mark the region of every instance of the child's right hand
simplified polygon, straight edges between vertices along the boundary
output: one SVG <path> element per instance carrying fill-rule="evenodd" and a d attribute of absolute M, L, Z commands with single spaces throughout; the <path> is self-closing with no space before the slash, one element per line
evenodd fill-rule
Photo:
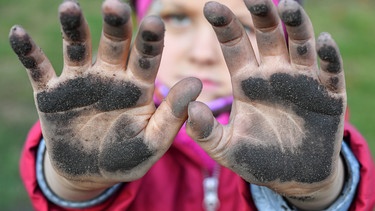
<path fill-rule="evenodd" d="M 69 189 L 73 187 L 88 193 L 102 190 L 118 182 L 131 181 L 143 176 L 154 163 L 166 152 L 187 116 L 187 106 L 189 102 L 195 100 L 201 89 L 200 80 L 191 78 L 182 81 L 172 88 L 165 101 L 156 109 L 153 101 L 154 83 L 162 52 L 164 37 L 164 25 L 158 17 L 148 17 L 140 27 L 133 49 L 130 54 L 129 47 L 131 42 L 132 28 L 129 6 L 116 0 L 108 0 L 103 3 L 103 31 L 96 62 L 92 65 L 90 37 L 88 26 L 77 3 L 66 0 L 59 8 L 60 18 L 63 34 L 64 68 L 61 76 L 57 77 L 49 61 L 24 30 L 18 26 L 11 28 L 10 39 L 12 47 L 22 63 L 28 70 L 47 148 L 45 164 L 47 181 L 57 194 L 66 199 L 78 199 L 69 194 Z"/>

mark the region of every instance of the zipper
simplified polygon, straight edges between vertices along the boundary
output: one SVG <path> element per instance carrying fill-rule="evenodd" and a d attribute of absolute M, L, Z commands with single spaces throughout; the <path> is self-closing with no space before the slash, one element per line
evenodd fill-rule
<path fill-rule="evenodd" d="M 220 203 L 218 195 L 219 178 L 220 170 L 220 165 L 216 164 L 212 174 L 212 176 L 206 176 L 203 181 L 204 196 L 203 200 L 203 204 L 206 211 L 214 211 L 218 210 Z"/>

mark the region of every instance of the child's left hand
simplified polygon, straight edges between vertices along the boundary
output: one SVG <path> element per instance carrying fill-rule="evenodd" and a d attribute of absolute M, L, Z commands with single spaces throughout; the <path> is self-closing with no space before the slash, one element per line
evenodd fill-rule
<path fill-rule="evenodd" d="M 339 154 L 341 145 L 346 104 L 346 91 L 341 56 L 333 39 L 326 33 L 320 35 L 316 45 L 312 25 L 304 10 L 296 2 L 289 0 L 281 1 L 279 5 L 279 14 L 285 24 L 289 37 L 289 50 L 286 44 L 280 19 L 271 0 L 244 1 L 252 14 L 255 27 L 258 48 L 260 61 L 258 61 L 246 34 L 241 25 L 228 8 L 216 3 L 207 3 L 204 11 L 208 20 L 213 26 L 221 45 L 231 76 L 234 100 L 229 125 L 222 125 L 215 120 L 208 108 L 203 103 L 195 102 L 189 105 L 188 133 L 219 163 L 233 170 L 248 182 L 266 186 L 287 197 L 296 205 L 302 208 L 321 209 L 332 203 L 341 190 L 344 174 Z M 317 63 L 316 50 L 320 58 L 320 70 Z"/>

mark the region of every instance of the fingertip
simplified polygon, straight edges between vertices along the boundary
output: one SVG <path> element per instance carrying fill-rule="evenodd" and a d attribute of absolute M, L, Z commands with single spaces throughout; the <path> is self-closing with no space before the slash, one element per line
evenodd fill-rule
<path fill-rule="evenodd" d="M 162 40 L 164 37 L 165 27 L 163 22 L 161 18 L 157 16 L 152 15 L 150 16 L 149 16 L 142 21 L 140 29 L 141 33 L 141 36 L 144 41 L 149 41 L 153 42 Z"/>
<path fill-rule="evenodd" d="M 37 67 L 37 63 L 36 59 L 32 56 L 30 56 L 34 50 L 35 48 L 35 44 L 25 30 L 21 27 L 17 25 L 16 25 L 11 28 L 9 36 L 9 41 L 12 48 L 14 52 L 15 52 L 23 66 L 27 69 L 34 69 Z"/>
<path fill-rule="evenodd" d="M 65 0 L 59 5 L 58 10 L 59 14 L 69 13 L 79 15 L 81 11 L 80 5 L 79 5 L 78 1 L 72 0 Z"/>
<path fill-rule="evenodd" d="M 136 38 L 135 46 L 140 53 L 145 55 L 154 56 L 160 55 L 164 46 L 164 38 L 165 28 L 164 24 L 160 18 L 156 16 L 149 16 L 143 20 L 140 26 L 139 31 Z"/>
<path fill-rule="evenodd" d="M 70 1 L 65 1 L 61 4 L 60 5 L 58 10 L 59 12 L 59 17 L 61 25 L 63 31 L 66 36 L 64 36 L 64 39 L 68 39 L 70 41 L 81 41 L 85 39 L 86 37 L 86 32 L 80 30 L 81 26 L 83 26 L 84 20 L 81 9 L 79 5 L 76 1 L 68 0 Z"/>
<path fill-rule="evenodd" d="M 330 34 L 326 32 L 322 32 L 319 36 L 317 40 L 317 53 L 319 57 L 321 60 L 321 66 L 323 70 L 327 72 L 336 74 L 341 72 L 342 70 L 342 63 L 340 53 L 336 43 L 335 42 Z"/>
<path fill-rule="evenodd" d="M 332 39 L 332 37 L 330 33 L 326 32 L 321 32 L 318 37 L 318 41 L 320 42 L 324 42 L 324 41 Z"/>
<path fill-rule="evenodd" d="M 211 111 L 208 106 L 201 102 L 197 101 L 189 102 L 188 109 L 188 110 L 187 133 L 195 140 L 203 140 L 211 135 L 212 131 L 213 131 L 214 123 L 215 120 Z"/>
<path fill-rule="evenodd" d="M 33 49 L 33 45 L 32 41 L 30 37 L 27 33 L 21 26 L 17 25 L 15 25 L 10 29 L 9 38 L 10 44 L 14 52 L 19 56 L 25 56 L 29 54 L 32 50 Z"/>
<path fill-rule="evenodd" d="M 80 22 L 78 21 L 81 16 L 81 9 L 77 1 L 67 0 L 65 1 L 59 5 L 58 9 L 60 20 L 63 26 L 67 28 L 76 28 L 80 26 Z"/>
<path fill-rule="evenodd" d="M 129 5 L 121 1 L 117 0 L 105 0 L 102 5 L 103 26 L 103 33 L 113 41 L 122 41 L 128 39 L 130 40 L 132 34 L 131 32 L 132 28 L 131 17 L 131 9 Z"/>
<path fill-rule="evenodd" d="M 177 117 L 181 118 L 186 116 L 187 112 L 188 104 L 193 101 L 196 100 L 200 93 L 202 89 L 202 84 L 200 80 L 196 78 L 190 77 L 191 78 L 186 78 L 180 81 L 172 87 L 167 97 L 167 100 L 171 106 L 173 114 Z"/>
<path fill-rule="evenodd" d="M 178 90 L 178 92 L 182 92 L 180 93 L 185 95 L 183 96 L 179 96 L 182 98 L 187 98 L 189 102 L 195 100 L 199 95 L 202 90 L 203 86 L 202 82 L 197 78 L 193 77 L 189 77 L 180 81 L 171 88 L 171 92 L 172 90 L 173 89 Z"/>
<path fill-rule="evenodd" d="M 26 34 L 26 33 L 22 26 L 18 25 L 13 25 L 10 29 L 9 36 L 16 35 L 21 35 Z"/>
<path fill-rule="evenodd" d="M 10 30 L 9 37 L 10 44 L 13 50 L 17 55 L 19 60 L 22 64 L 28 71 L 29 76 L 34 90 L 42 89 L 47 82 L 47 81 L 55 75 L 55 74 L 51 65 L 41 50 L 34 42 L 28 34 L 22 27 L 18 25 L 14 25 Z"/>
<path fill-rule="evenodd" d="M 255 16 L 266 17 L 270 10 L 268 3 L 269 2 L 260 1 L 262 2 L 251 0 L 245 0 L 244 2 L 247 8 L 250 12 L 250 13 Z"/>
<path fill-rule="evenodd" d="M 285 24 L 285 25 L 293 27 L 300 26 L 303 22 L 303 13 L 302 13 L 300 5 L 295 1 L 293 0 L 284 0 L 279 3 L 279 14 L 281 19 Z"/>
<path fill-rule="evenodd" d="M 121 1 L 117 0 L 107 0 L 103 2 L 102 7 L 103 18 L 105 22 L 111 26 L 118 27 L 123 25 L 129 21 L 130 19 L 131 9 L 129 5 Z"/>
<path fill-rule="evenodd" d="M 230 10 L 225 6 L 221 4 L 216 2 L 210 1 L 211 2 L 207 2 L 204 7 L 204 11 L 203 11 L 206 18 L 209 22 L 212 25 L 218 27 L 224 26 L 229 24 L 232 20 L 232 18 Z"/>
<path fill-rule="evenodd" d="M 181 86 L 185 86 L 191 90 L 192 95 L 192 99 L 194 99 L 195 100 L 199 95 L 202 90 L 203 86 L 203 85 L 200 79 L 193 77 L 188 77 L 181 81 Z"/>

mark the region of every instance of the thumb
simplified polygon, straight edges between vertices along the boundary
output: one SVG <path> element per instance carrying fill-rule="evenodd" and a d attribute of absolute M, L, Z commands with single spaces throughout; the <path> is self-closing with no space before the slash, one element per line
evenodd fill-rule
<path fill-rule="evenodd" d="M 186 126 L 186 130 L 188 135 L 193 139 L 215 160 L 220 161 L 223 156 L 225 152 L 225 143 L 226 137 L 225 133 L 224 126 L 219 123 L 214 117 L 211 110 L 208 106 L 201 102 L 194 101 L 194 102 L 189 103 L 188 110 L 188 120 Z"/>
<path fill-rule="evenodd" d="M 174 138 L 187 118 L 188 113 L 187 110 L 189 102 L 193 101 L 197 98 L 201 91 L 202 85 L 199 79 L 193 78 L 185 78 L 172 87 L 170 91 L 166 98 L 160 105 L 152 116 L 146 129 L 146 137 L 148 136 L 152 140 L 159 139 L 159 144 L 162 143 L 169 145 L 171 144 Z"/>

